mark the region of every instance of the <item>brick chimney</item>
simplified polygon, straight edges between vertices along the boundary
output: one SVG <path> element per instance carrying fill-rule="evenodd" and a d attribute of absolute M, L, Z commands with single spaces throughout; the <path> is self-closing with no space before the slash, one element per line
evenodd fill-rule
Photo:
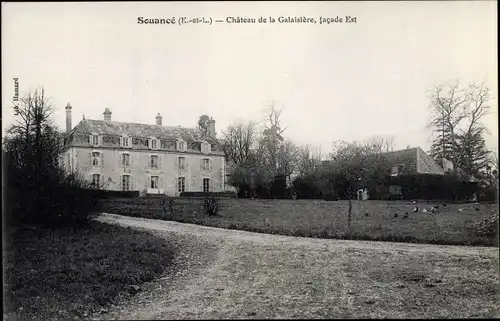
<path fill-rule="evenodd" d="M 104 120 L 107 121 L 111 121 L 111 116 L 112 114 L 109 108 L 105 108 L 105 110 L 103 114 L 104 116 Z"/>
<path fill-rule="evenodd" d="M 68 102 L 65 108 L 66 112 L 66 132 L 68 133 L 71 131 L 72 127 L 72 108 L 69 102 Z"/>
<path fill-rule="evenodd" d="M 162 125 L 162 115 L 161 117 L 160 113 L 158 113 L 155 119 L 156 119 L 156 125 Z"/>
<path fill-rule="evenodd" d="M 215 129 L 215 120 L 211 117 L 209 121 L 208 122 L 208 129 L 207 133 L 209 137 L 215 138 L 216 134 Z"/>

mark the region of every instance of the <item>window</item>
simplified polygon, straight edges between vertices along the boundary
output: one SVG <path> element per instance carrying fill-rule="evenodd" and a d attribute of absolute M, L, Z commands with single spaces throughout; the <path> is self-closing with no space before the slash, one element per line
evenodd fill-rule
<path fill-rule="evenodd" d="M 392 195 L 402 195 L 402 189 L 400 185 L 390 185 L 389 188 L 389 194 Z"/>
<path fill-rule="evenodd" d="M 125 167 L 129 167 L 130 165 L 130 154 L 122 154 L 122 166 Z"/>
<path fill-rule="evenodd" d="M 92 166 L 100 166 L 100 160 L 101 156 L 100 152 L 92 152 Z"/>
<path fill-rule="evenodd" d="M 186 168 L 185 163 L 185 157 L 179 157 L 178 160 L 178 168 L 180 169 L 184 169 Z"/>
<path fill-rule="evenodd" d="M 157 176 L 151 176 L 150 188 L 154 189 L 158 189 L 158 185 L 159 177 Z"/>
<path fill-rule="evenodd" d="M 211 145 L 208 143 L 204 142 L 203 144 L 202 142 L 201 149 L 202 153 L 203 153 L 207 154 L 210 153 L 211 149 Z"/>
<path fill-rule="evenodd" d="M 130 175 L 123 175 L 122 178 L 122 190 L 125 191 L 130 191 Z"/>
<path fill-rule="evenodd" d="M 150 167 L 153 169 L 158 169 L 159 165 L 158 155 L 151 155 L 150 163 Z"/>
<path fill-rule="evenodd" d="M 210 179 L 208 178 L 204 178 L 203 181 L 203 192 L 209 192 L 210 190 Z"/>
<path fill-rule="evenodd" d="M 157 140 L 153 138 L 151 142 L 152 149 L 157 149 Z"/>
<path fill-rule="evenodd" d="M 403 170 L 403 164 L 398 164 L 400 165 L 396 165 L 392 166 L 391 172 L 391 176 L 397 176 L 401 174 L 402 174 Z"/>
<path fill-rule="evenodd" d="M 210 160 L 206 158 L 202 160 L 202 169 L 205 171 L 209 171 L 210 169 Z"/>
<path fill-rule="evenodd" d="M 178 150 L 182 151 L 186 151 L 187 149 L 187 145 L 185 141 L 179 140 L 177 143 Z"/>
<path fill-rule="evenodd" d="M 185 177 L 179 177 L 178 180 L 178 192 L 180 192 L 180 193 L 185 191 Z"/>
<path fill-rule="evenodd" d="M 123 137 L 122 138 L 122 147 L 130 147 L 129 144 L 129 138 L 125 136 Z"/>
<path fill-rule="evenodd" d="M 99 135 L 95 134 L 93 134 L 92 137 L 92 145 L 99 145 Z"/>
<path fill-rule="evenodd" d="M 92 187 L 95 188 L 99 188 L 100 186 L 100 174 L 92 174 Z"/>

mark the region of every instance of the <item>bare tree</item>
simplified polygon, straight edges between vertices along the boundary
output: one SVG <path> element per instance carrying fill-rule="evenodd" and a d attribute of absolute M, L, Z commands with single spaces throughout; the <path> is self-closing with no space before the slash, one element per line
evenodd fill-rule
<path fill-rule="evenodd" d="M 306 175 L 314 172 L 318 169 L 321 164 L 322 156 L 321 147 L 315 147 L 308 144 L 298 148 L 297 153 L 297 171 L 299 176 L 302 177 Z"/>
<path fill-rule="evenodd" d="M 442 163 L 445 168 L 445 160 L 451 161 L 454 175 L 458 174 L 458 169 L 471 175 L 475 175 L 487 165 L 487 152 L 483 136 L 487 129 L 480 121 L 489 111 L 490 107 L 488 103 L 491 99 L 491 90 L 482 84 L 472 84 L 466 89 L 461 89 L 458 82 L 451 86 L 438 86 L 432 90 L 429 97 L 432 114 L 429 125 L 436 137 L 431 146 L 431 156 Z"/>
<path fill-rule="evenodd" d="M 333 189 L 347 197 L 349 203 L 348 214 L 348 228 L 350 232 L 352 212 L 352 198 L 355 197 L 357 190 L 362 187 L 366 187 L 374 184 L 378 184 L 387 173 L 387 163 L 380 151 L 380 147 L 368 141 L 364 143 L 339 141 L 341 142 L 334 143 L 333 150 L 330 156 L 331 161 L 326 169 L 330 185 Z"/>
<path fill-rule="evenodd" d="M 431 146 L 431 156 L 443 164 L 445 159 L 449 160 L 455 169 L 457 168 L 458 158 L 457 152 L 456 137 L 458 127 L 461 122 L 467 115 L 466 111 L 469 103 L 469 99 L 470 95 L 459 86 L 458 80 L 454 85 L 448 86 L 440 85 L 436 87 L 429 92 L 430 107 L 432 112 L 429 126 L 437 136 Z"/>
<path fill-rule="evenodd" d="M 283 175 L 290 180 L 292 174 L 297 170 L 298 156 L 298 150 L 297 146 L 290 141 L 285 141 L 279 148 L 277 155 L 278 173 Z"/>
<path fill-rule="evenodd" d="M 394 137 L 386 136 L 374 136 L 367 140 L 367 144 L 371 144 L 372 145 L 376 148 L 378 152 L 389 152 L 394 150 Z"/>
<path fill-rule="evenodd" d="M 267 105 L 265 109 L 266 120 L 265 121 L 265 128 L 263 132 L 263 139 L 262 141 L 264 149 L 263 150 L 264 154 L 267 158 L 268 165 L 275 175 L 276 175 L 278 167 L 278 152 L 283 141 L 284 140 L 282 135 L 286 129 L 281 127 L 281 119 L 280 119 L 283 109 L 276 107 L 276 101 L 270 101 Z"/>
<path fill-rule="evenodd" d="M 463 120 L 464 126 L 458 133 L 457 138 L 457 156 L 458 154 L 457 164 L 463 171 L 469 175 L 477 175 L 487 167 L 490 161 L 489 156 L 490 152 L 486 148 L 485 142 L 483 136 L 487 129 L 481 122 L 482 118 L 489 113 L 490 107 L 488 103 L 492 98 L 490 89 L 481 84 L 471 84 L 468 91 L 469 99 L 469 104 L 466 110 L 466 116 Z"/>
<path fill-rule="evenodd" d="M 258 135 L 255 122 L 248 122 L 246 123 L 239 123 L 230 126 L 223 132 L 224 140 L 224 144 L 223 148 L 227 158 L 235 165 L 249 165 L 252 161 L 252 157 L 253 153 L 252 149 L 257 147 L 258 139 Z"/>

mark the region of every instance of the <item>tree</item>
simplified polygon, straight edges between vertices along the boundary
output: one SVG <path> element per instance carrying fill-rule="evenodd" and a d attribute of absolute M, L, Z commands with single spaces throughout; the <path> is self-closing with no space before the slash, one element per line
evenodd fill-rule
<path fill-rule="evenodd" d="M 272 171 L 275 176 L 277 174 L 278 166 L 278 153 L 281 145 L 284 140 L 282 135 L 286 128 L 281 128 L 281 122 L 280 118 L 283 110 L 282 108 L 277 108 L 275 101 L 270 101 L 267 105 L 265 109 L 266 120 L 265 123 L 265 128 L 262 134 L 262 141 L 261 143 L 263 155 L 267 161 L 267 165 Z"/>
<path fill-rule="evenodd" d="M 88 221 L 90 212 L 94 203 L 91 195 L 80 192 L 80 187 L 85 187 L 85 183 L 73 175 L 67 175 L 59 165 L 59 158 L 63 145 L 63 135 L 52 125 L 50 117 L 54 107 L 46 99 L 43 87 L 27 94 L 20 101 L 20 105 L 14 107 L 16 118 L 13 125 L 9 129 L 3 145 L 3 156 L 6 176 L 5 181 L 7 193 L 7 209 L 8 225 L 13 226 L 19 223 L 41 224 L 51 226 L 55 224 L 80 224 Z"/>
<path fill-rule="evenodd" d="M 356 191 L 360 188 L 364 188 L 378 184 L 384 179 L 388 171 L 388 165 L 385 158 L 381 153 L 380 147 L 369 141 L 364 143 L 340 141 L 334 144 L 333 151 L 330 156 L 331 161 L 327 163 L 327 165 L 325 169 L 329 184 L 331 189 L 335 190 L 338 195 L 342 195 L 347 198 L 349 203 L 348 214 L 348 229 L 350 229 L 352 210 L 352 198 L 356 195 Z"/>
<path fill-rule="evenodd" d="M 284 176 L 289 179 L 294 172 L 295 172 L 297 168 L 298 158 L 298 150 L 297 146 L 290 141 L 285 141 L 279 148 L 277 155 L 277 173 Z"/>
<path fill-rule="evenodd" d="M 491 90 L 482 84 L 478 85 L 472 84 L 466 89 L 461 89 L 457 81 L 454 85 L 448 86 L 441 85 L 433 89 L 430 93 L 431 120 L 429 126 L 433 131 L 435 137 L 431 146 L 431 156 L 444 166 L 445 160 L 450 161 L 453 167 L 453 175 L 464 173 L 471 177 L 477 175 L 486 167 L 488 152 L 485 146 L 483 135 L 486 129 L 480 121 L 489 111 L 490 107 L 488 103 L 491 99 Z"/>
<path fill-rule="evenodd" d="M 208 126 L 210 118 L 209 116 L 204 114 L 199 117 L 198 124 L 198 129 L 199 129 L 204 133 L 206 134 L 208 130 Z"/>
<path fill-rule="evenodd" d="M 321 148 L 317 147 L 314 147 L 310 145 L 305 145 L 298 148 L 297 153 L 297 170 L 299 178 L 304 176 L 315 172 L 319 168 L 321 164 L 322 158 Z"/>
<path fill-rule="evenodd" d="M 468 94 L 469 96 L 469 104 L 466 110 L 466 116 L 463 120 L 465 127 L 461 129 L 457 135 L 457 166 L 469 176 L 477 176 L 484 172 L 490 161 L 489 154 L 491 153 L 487 150 L 483 136 L 487 129 L 481 122 L 481 118 L 488 114 L 490 109 L 488 103 L 491 99 L 491 90 L 482 84 L 479 85 L 473 84 L 469 86 Z"/>
<path fill-rule="evenodd" d="M 258 135 L 255 122 L 248 122 L 246 123 L 238 123 L 234 125 L 230 125 L 223 133 L 224 139 L 223 147 L 225 154 L 229 161 L 238 166 L 246 166 L 252 163 L 253 150 L 258 145 Z"/>

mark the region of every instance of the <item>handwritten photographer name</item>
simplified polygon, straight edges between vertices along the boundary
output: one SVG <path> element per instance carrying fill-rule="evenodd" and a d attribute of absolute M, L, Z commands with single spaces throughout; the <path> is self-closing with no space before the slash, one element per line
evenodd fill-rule
<path fill-rule="evenodd" d="M 200 17 L 189 17 L 185 16 L 158 18 L 153 18 L 137 17 L 137 24 L 152 25 L 162 24 L 173 25 L 196 24 L 207 24 L 212 25 L 212 23 L 243 24 L 273 24 L 277 23 L 282 24 L 332 24 L 353 23 L 357 23 L 357 17 L 348 15 L 346 16 L 337 16 L 325 17 L 321 16 L 318 18 L 302 16 L 287 16 L 271 17 L 273 16 L 265 17 L 264 16 L 258 17 L 249 17 L 229 16 L 222 19 L 214 19 L 210 16 Z"/>

